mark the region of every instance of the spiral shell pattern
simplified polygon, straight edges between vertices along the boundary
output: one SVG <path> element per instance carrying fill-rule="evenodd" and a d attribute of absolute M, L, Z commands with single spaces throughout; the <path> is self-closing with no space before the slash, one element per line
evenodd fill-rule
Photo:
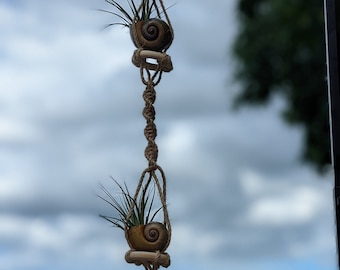
<path fill-rule="evenodd" d="M 155 251 L 160 250 L 162 252 L 168 241 L 168 231 L 162 223 L 157 222 L 153 222 L 146 225 L 141 225 L 133 227 L 128 231 L 128 235 L 129 241 L 132 247 L 137 250 L 144 251 Z"/>
<path fill-rule="evenodd" d="M 152 242 L 156 242 L 160 237 L 161 231 L 163 228 L 157 223 L 149 223 L 151 224 L 146 225 L 144 229 L 144 236 L 147 241 Z"/>
<path fill-rule="evenodd" d="M 159 37 L 161 29 L 160 28 L 161 21 L 154 19 L 152 20 L 146 21 L 142 26 L 142 34 L 145 39 L 151 41 L 157 40 Z"/>
<path fill-rule="evenodd" d="M 131 36 L 134 43 L 137 48 L 141 48 L 149 50 L 159 51 L 159 52 L 170 46 L 172 42 L 173 37 L 170 28 L 167 23 L 159 19 L 155 18 L 145 21 L 140 21 L 132 25 L 130 29 Z"/>

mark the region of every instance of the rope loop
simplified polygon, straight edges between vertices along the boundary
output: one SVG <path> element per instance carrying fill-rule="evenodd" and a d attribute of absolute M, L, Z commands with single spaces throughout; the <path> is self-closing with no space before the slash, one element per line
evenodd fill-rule
<path fill-rule="evenodd" d="M 165 247 L 160 252 L 164 253 L 170 243 L 171 239 L 171 226 L 167 208 L 166 197 L 166 179 L 165 174 L 162 168 L 155 163 L 153 167 L 150 166 L 142 172 L 133 200 L 133 202 L 130 207 L 130 210 L 126 218 L 129 219 L 133 213 L 138 196 L 142 189 L 146 190 L 149 186 L 151 182 L 154 182 L 159 194 L 162 207 L 164 223 L 168 233 L 168 238 Z M 132 246 L 127 235 L 128 228 L 126 224 L 125 226 L 125 233 L 127 241 L 132 249 Z M 144 181 L 146 183 L 143 185 Z"/>

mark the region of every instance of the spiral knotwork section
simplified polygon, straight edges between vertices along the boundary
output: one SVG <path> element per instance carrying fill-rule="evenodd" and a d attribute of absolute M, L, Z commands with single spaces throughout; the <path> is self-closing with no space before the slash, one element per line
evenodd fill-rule
<path fill-rule="evenodd" d="M 143 98 L 145 102 L 145 106 L 143 110 L 143 116 L 145 117 L 146 121 L 146 126 L 144 130 L 144 134 L 148 142 L 148 144 L 145 150 L 145 156 L 146 158 L 149 162 L 149 166 L 152 166 L 156 164 L 158 155 L 158 148 L 155 142 L 155 139 L 157 135 L 157 130 L 156 126 L 154 122 L 156 113 L 153 105 L 156 99 L 156 92 L 155 90 L 152 82 L 149 82 L 143 94 Z"/>

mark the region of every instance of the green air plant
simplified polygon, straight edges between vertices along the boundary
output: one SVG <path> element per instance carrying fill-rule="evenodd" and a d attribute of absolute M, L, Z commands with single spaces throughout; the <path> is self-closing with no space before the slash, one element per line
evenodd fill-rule
<path fill-rule="evenodd" d="M 100 11 L 106 12 L 114 15 L 118 17 L 122 20 L 121 22 L 111 23 L 106 26 L 109 27 L 113 25 L 121 25 L 126 27 L 130 27 L 131 25 L 136 23 L 140 21 L 146 21 L 150 19 L 152 14 L 155 7 L 154 4 L 154 0 L 141 0 L 141 4 L 137 5 L 134 0 L 127 0 L 129 6 L 129 10 L 125 8 L 116 1 L 112 0 L 104 0 L 109 4 L 113 5 L 117 12 L 109 11 L 100 9 Z"/>
<path fill-rule="evenodd" d="M 116 227 L 125 230 L 125 228 L 129 229 L 135 226 L 140 225 L 145 225 L 153 221 L 158 212 L 163 208 L 159 207 L 157 210 L 153 210 L 155 194 L 155 187 L 143 187 L 142 191 L 139 195 L 136 200 L 131 195 L 127 186 L 124 182 L 124 186 L 120 185 L 114 178 L 113 180 L 117 185 L 120 191 L 120 198 L 115 198 L 102 184 L 101 188 L 106 196 L 106 198 L 102 196 L 98 195 L 98 197 L 105 201 L 114 208 L 116 216 L 111 216 L 99 215 L 103 218 L 111 223 Z M 130 213 L 131 208 L 134 210 Z"/>

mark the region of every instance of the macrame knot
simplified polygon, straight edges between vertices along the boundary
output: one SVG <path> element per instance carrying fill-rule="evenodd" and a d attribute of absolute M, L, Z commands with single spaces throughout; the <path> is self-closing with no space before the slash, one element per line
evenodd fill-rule
<path fill-rule="evenodd" d="M 156 99 L 156 92 L 153 85 L 152 81 L 149 81 L 145 90 L 143 93 L 143 98 L 147 105 L 148 104 L 154 104 L 154 103 Z"/>
<path fill-rule="evenodd" d="M 145 102 L 145 106 L 143 110 L 143 115 L 146 120 L 146 126 L 144 130 L 144 134 L 148 142 L 148 144 L 145 150 L 145 157 L 149 162 L 149 166 L 152 167 L 156 166 L 158 155 L 158 148 L 155 141 L 157 134 L 157 130 L 156 126 L 154 122 L 156 113 L 153 105 L 156 99 L 156 92 L 154 88 L 154 84 L 152 80 L 148 80 L 147 85 L 143 94 L 143 98 Z"/>
<path fill-rule="evenodd" d="M 155 120 L 155 114 L 156 114 L 155 110 L 153 106 L 146 106 L 143 110 L 143 115 L 146 119 L 154 121 L 152 120 Z"/>
<path fill-rule="evenodd" d="M 156 166 L 157 162 L 158 154 L 158 148 L 156 144 L 152 143 L 148 143 L 147 147 L 145 149 L 145 156 L 146 158 L 149 162 L 149 168 L 153 168 L 152 169 Z"/>
<path fill-rule="evenodd" d="M 157 135 L 157 130 L 156 125 L 152 122 L 148 123 L 147 123 L 145 128 L 144 130 L 144 134 L 146 138 L 148 141 L 149 142 L 154 143 L 154 141 Z"/>

